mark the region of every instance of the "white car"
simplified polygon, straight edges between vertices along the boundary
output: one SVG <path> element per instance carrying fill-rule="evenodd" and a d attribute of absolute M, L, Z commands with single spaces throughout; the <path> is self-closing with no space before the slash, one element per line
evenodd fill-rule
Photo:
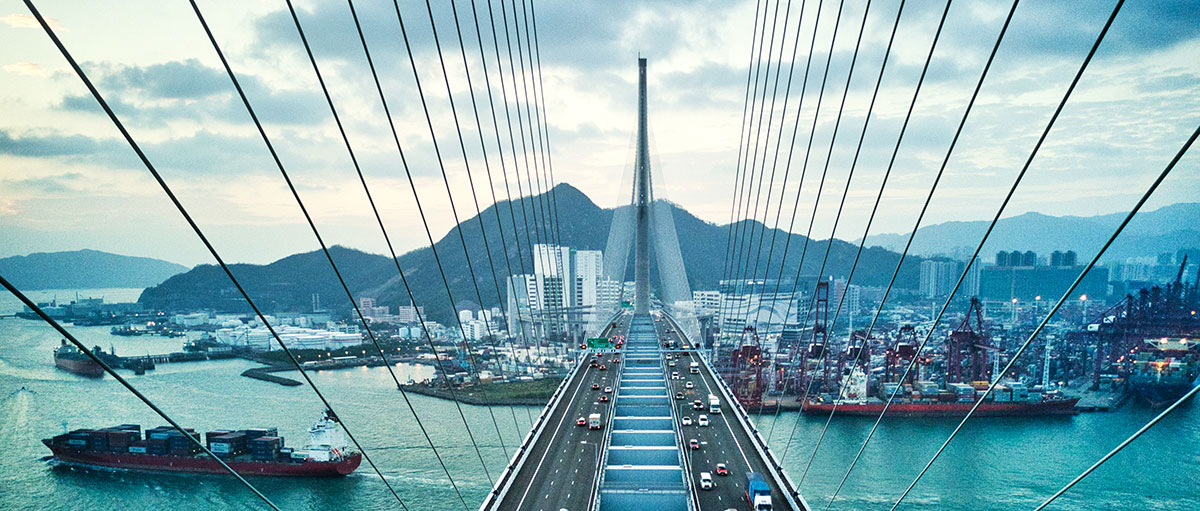
<path fill-rule="evenodd" d="M 685 388 L 688 389 L 693 389 L 694 387 L 694 383 L 689 381 L 685 383 Z"/>
<path fill-rule="evenodd" d="M 672 372 L 672 379 L 679 379 L 679 373 L 677 372 Z"/>
<path fill-rule="evenodd" d="M 709 420 L 707 415 L 702 414 L 698 417 L 697 421 L 697 425 L 700 426 L 704 427 L 709 425 Z"/>
<path fill-rule="evenodd" d="M 700 472 L 700 488 L 704 490 L 709 490 L 713 489 L 714 485 L 712 477 L 709 472 Z"/>
<path fill-rule="evenodd" d="M 684 426 L 688 426 L 692 425 L 693 422 L 691 417 L 689 416 L 684 416 L 681 421 L 682 425 Z"/>

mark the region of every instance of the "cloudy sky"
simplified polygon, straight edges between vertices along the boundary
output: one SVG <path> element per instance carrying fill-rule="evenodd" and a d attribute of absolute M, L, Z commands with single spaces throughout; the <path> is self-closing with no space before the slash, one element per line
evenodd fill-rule
<path fill-rule="evenodd" d="M 575 185 L 604 207 L 619 203 L 620 181 L 632 162 L 638 53 L 648 58 L 653 151 L 665 196 L 710 222 L 729 221 L 756 13 L 760 7 L 769 14 L 760 87 L 778 90 L 774 108 L 766 101 L 755 169 L 777 169 L 774 189 L 760 192 L 772 222 L 783 185 L 786 223 L 804 171 L 796 231 L 803 232 L 821 189 L 813 237 L 828 238 L 899 4 L 898 0 L 871 1 L 861 48 L 848 89 L 846 81 L 865 2 L 847 1 L 834 39 L 839 2 L 770 0 L 757 6 L 754 2 L 543 2 L 535 7 L 554 180 Z M 187 2 L 43 1 L 37 5 L 227 260 L 262 263 L 317 246 Z M 188 265 L 212 261 L 24 6 L 9 2 L 0 21 L 0 256 L 85 248 L 162 258 Z M 1200 111 L 1200 11 L 1189 2 L 1130 2 L 1124 7 L 1005 215 L 1034 211 L 1058 215 L 1089 215 L 1127 210 L 1197 125 Z M 279 1 L 219 2 L 198 2 L 327 241 L 383 254 L 385 246 L 286 6 Z M 925 223 L 991 218 L 1112 8 L 1110 1 L 1030 2 L 1020 5 Z M 503 200 L 505 172 L 515 195 L 518 184 L 505 120 L 489 5 L 495 18 L 509 108 L 517 115 L 502 19 L 508 16 L 511 36 L 525 35 L 525 23 L 499 1 L 475 0 L 484 48 L 482 60 L 470 2 L 456 1 L 474 90 L 468 87 L 450 2 L 436 2 L 433 16 L 451 84 L 447 93 L 424 1 L 399 2 L 460 218 L 474 214 L 464 162 L 469 164 L 483 208 L 492 202 L 470 99 L 478 102 L 496 193 Z M 955 0 L 871 233 L 908 231 L 1008 10 L 1007 2 Z M 296 0 L 299 16 L 365 175 L 398 249 L 423 246 L 424 233 L 346 2 Z M 944 6 L 940 2 L 907 2 L 858 161 L 837 238 L 859 238 Z M 392 2 L 362 1 L 355 4 L 435 238 L 455 224 Z M 1188 155 L 1148 207 L 1195 200 L 1200 187 L 1198 156 Z M 501 128 L 499 152 L 484 81 L 485 65 Z M 448 100 L 453 97 L 468 155 L 463 157 Z M 817 104 L 821 104 L 807 169 L 802 165 Z M 843 90 L 849 93 L 831 154 L 829 148 Z M 806 83 L 804 71 L 816 24 L 816 42 Z M 781 182 L 789 153 L 793 151 L 788 181 Z M 829 61 L 824 97 L 817 94 Z"/>

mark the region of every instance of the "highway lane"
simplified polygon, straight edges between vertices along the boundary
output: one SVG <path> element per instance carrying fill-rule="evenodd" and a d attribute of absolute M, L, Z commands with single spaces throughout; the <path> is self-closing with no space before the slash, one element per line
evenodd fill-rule
<path fill-rule="evenodd" d="M 699 355 L 693 350 L 686 355 L 679 354 L 674 367 L 667 366 L 668 373 L 678 370 L 680 379 L 671 381 L 676 388 L 671 391 L 673 399 L 676 391 L 684 391 L 684 400 L 675 400 L 680 415 L 690 417 L 693 421 L 691 426 L 678 425 L 685 439 L 697 439 L 702 446 L 697 450 L 689 450 L 691 474 L 695 487 L 700 488 L 700 472 L 709 472 L 713 476 L 714 488 L 710 490 L 697 490 L 701 510 L 750 509 L 745 499 L 745 475 L 749 470 L 766 474 L 766 464 L 758 455 L 747 432 L 743 431 L 735 418 L 728 415 L 729 405 L 722 396 L 722 414 L 711 414 L 708 410 L 708 394 L 720 395 L 714 375 L 709 373 L 703 363 L 699 374 L 690 374 L 689 367 L 692 361 L 699 361 Z M 662 336 L 675 341 L 682 340 L 678 334 L 665 319 L 660 325 Z M 785 509 L 782 492 L 768 477 L 776 509 Z M 730 472 L 728 476 L 717 476 L 715 468 L 718 463 L 725 463 Z M 697 425 L 699 415 L 706 415 L 710 421 L 707 427 Z M 691 404 L 697 399 L 702 402 L 705 410 L 693 410 Z M 692 382 L 694 389 L 684 389 L 687 382 Z"/>
<path fill-rule="evenodd" d="M 593 494 L 597 470 L 597 452 L 604 438 L 605 430 L 591 430 L 584 426 L 576 426 L 576 419 L 600 412 L 606 428 L 612 415 L 612 401 L 600 402 L 605 387 L 616 387 L 619 365 L 611 362 L 618 354 L 597 357 L 608 369 L 602 370 L 585 365 L 566 387 L 564 400 L 551 413 L 541 437 L 533 445 L 526 461 L 517 473 L 508 493 L 497 508 L 505 510 L 555 511 L 562 509 L 579 510 L 586 509 Z M 616 330 L 621 331 L 627 327 L 628 319 L 622 319 Z M 592 384 L 598 385 L 600 390 L 592 390 Z"/>

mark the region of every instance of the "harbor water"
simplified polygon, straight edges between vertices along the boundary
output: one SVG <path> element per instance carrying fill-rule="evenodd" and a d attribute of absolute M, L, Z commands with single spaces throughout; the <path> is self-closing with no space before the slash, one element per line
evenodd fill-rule
<path fill-rule="evenodd" d="M 262 503 L 230 477 L 79 470 L 52 467 L 43 459 L 50 453 L 39 441 L 69 429 L 132 423 L 153 426 L 165 423 L 110 377 L 91 380 L 55 369 L 51 353 L 61 337 L 43 322 L 3 317 L 0 328 L 0 509 L 115 510 L 187 509 L 192 510 L 259 509 Z M 384 367 L 313 372 L 315 381 L 410 510 L 476 509 L 540 411 L 539 407 L 473 406 L 412 394 L 401 396 Z M 1158 413 L 1132 402 L 1115 411 L 1056 418 L 989 418 L 970 421 L 909 496 L 900 509 L 983 510 L 1031 509 Z M 238 376 L 256 363 L 239 359 L 167 364 L 138 377 L 125 370 L 122 375 L 182 424 L 199 430 L 275 426 L 291 446 L 304 441 L 306 427 L 321 415 L 322 407 L 309 387 L 286 387 Z M 1200 509 L 1200 406 L 1193 403 L 1181 408 L 1061 498 L 1051 509 L 1136 509 L 1186 511 Z M 956 425 L 955 419 L 885 419 L 838 497 L 833 509 L 888 509 Z M 813 449 L 827 421 L 786 412 L 755 418 L 758 429 L 769 435 L 777 458 L 787 451 L 783 464 L 812 507 L 822 509 L 875 420 L 871 418 L 834 418 L 810 466 Z M 399 505 L 365 461 L 358 471 L 346 478 L 311 480 L 252 478 L 252 482 L 284 510 L 399 509 Z M 180 351 L 181 338 L 112 336 L 107 327 L 68 327 L 82 341 L 126 356 Z M 459 490 L 454 490 L 422 434 L 411 410 L 415 408 Z M 394 367 L 400 380 L 430 378 L 431 367 L 405 364 Z M 140 290 L 87 290 L 81 296 L 105 295 L 106 301 L 133 301 Z M 31 294 L 38 300 L 73 298 L 73 291 L 44 291 Z M 0 314 L 9 315 L 21 309 L 15 298 L 0 296 Z"/>

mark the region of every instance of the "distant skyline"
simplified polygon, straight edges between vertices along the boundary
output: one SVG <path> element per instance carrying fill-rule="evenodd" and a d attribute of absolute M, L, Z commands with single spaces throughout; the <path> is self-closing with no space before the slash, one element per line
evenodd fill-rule
<path fill-rule="evenodd" d="M 658 193 L 713 224 L 728 223 L 756 3 L 754 2 L 538 3 L 537 24 L 555 182 L 575 185 L 603 207 L 614 207 L 628 192 L 619 185 L 632 162 L 638 53 L 649 58 L 649 102 L 653 164 L 661 173 Z M 39 7 L 228 261 L 263 263 L 318 248 L 187 3 L 40 2 Z M 188 265 L 213 262 L 31 16 L 15 3 L 0 18 L 0 210 L 0 256 L 83 248 L 163 259 Z M 1088 216 L 1127 211 L 1194 128 L 1200 104 L 1200 9 L 1183 1 L 1126 4 L 1006 212 Z M 1109 12 L 1112 2 L 1026 3 L 1021 4 L 924 224 L 991 218 Z M 251 1 L 236 8 L 203 1 L 202 9 L 327 241 L 381 254 L 387 251 L 283 3 Z M 991 2 L 958 1 L 952 9 L 871 234 L 908 232 L 1009 6 Z M 298 1 L 302 22 L 398 252 L 428 245 L 345 3 L 332 1 Z M 944 3 L 908 2 L 836 237 L 856 241 L 862 232 Z M 455 225 L 393 10 L 387 2 L 360 2 L 359 11 L 435 240 Z M 828 238 L 898 2 L 876 0 L 871 10 L 811 236 Z M 423 3 L 400 2 L 460 221 L 476 215 Z M 794 232 L 806 232 L 863 8 L 848 1 L 842 16 Z M 435 2 L 435 18 L 481 209 L 492 203 L 449 2 Z M 786 192 L 783 230 L 790 215 L 837 7 L 825 1 Z M 506 199 L 469 3 L 459 1 L 458 8 L 497 196 Z M 1200 197 L 1199 159 L 1193 150 L 1146 206 L 1146 211 Z M 806 2 L 778 172 L 787 155 L 817 2 Z M 771 66 L 777 69 L 781 43 L 790 56 L 801 2 L 794 2 L 785 28 L 780 15 Z M 495 101 L 501 101 L 487 13 L 479 12 Z M 514 197 L 517 185 L 505 130 L 503 156 Z M 773 151 L 782 108 L 778 107 L 765 145 Z M 777 180 L 767 220 L 773 224 L 780 191 Z M 508 62 L 502 30 L 498 37 L 507 76 Z M 522 161 L 520 187 L 528 194 Z"/>

